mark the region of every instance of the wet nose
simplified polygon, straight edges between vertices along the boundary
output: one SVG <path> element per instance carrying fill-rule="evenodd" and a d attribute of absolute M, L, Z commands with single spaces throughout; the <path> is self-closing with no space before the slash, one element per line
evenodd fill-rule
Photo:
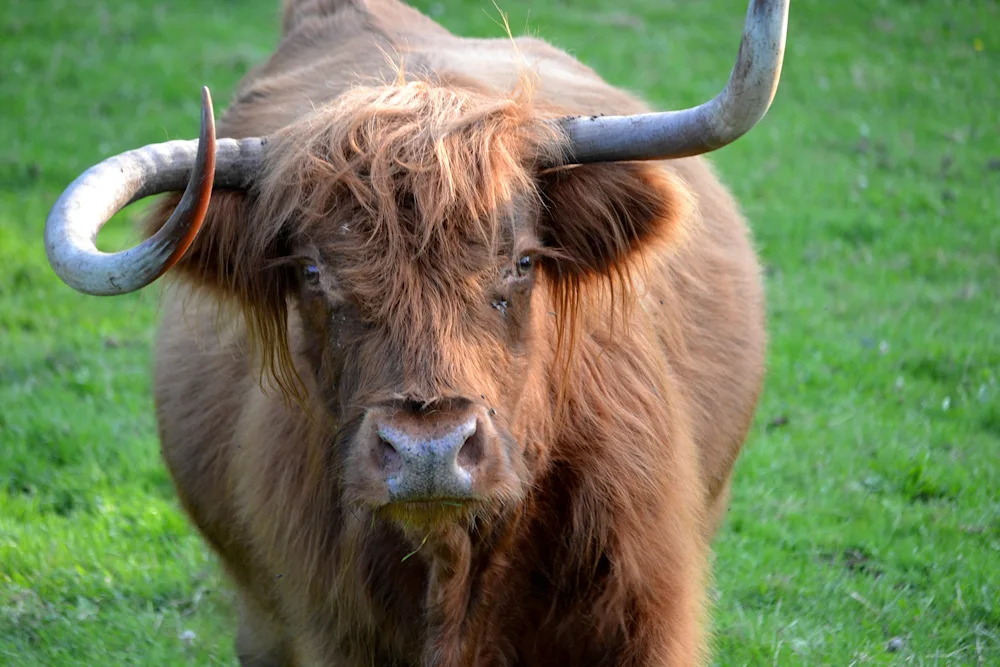
<path fill-rule="evenodd" d="M 441 417 L 433 420 L 412 418 L 375 420 L 375 452 L 391 497 L 395 501 L 454 498 L 463 499 L 472 497 L 476 471 L 483 457 L 483 429 L 475 412 L 467 412 L 461 416 Z"/>

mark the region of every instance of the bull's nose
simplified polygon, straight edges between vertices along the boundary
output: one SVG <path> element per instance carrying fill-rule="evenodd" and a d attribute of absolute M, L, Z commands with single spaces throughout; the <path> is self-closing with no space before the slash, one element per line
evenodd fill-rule
<path fill-rule="evenodd" d="M 376 455 L 383 471 L 390 495 L 395 501 L 441 498 L 466 498 L 472 495 L 475 471 L 483 455 L 482 435 L 475 415 L 470 415 L 456 423 L 437 428 L 424 425 L 403 425 L 391 423 L 376 423 Z"/>

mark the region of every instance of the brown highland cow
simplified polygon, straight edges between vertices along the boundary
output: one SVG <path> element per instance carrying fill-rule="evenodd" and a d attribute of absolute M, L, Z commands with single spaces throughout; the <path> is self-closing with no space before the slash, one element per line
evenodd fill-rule
<path fill-rule="evenodd" d="M 766 111 L 777 88 L 789 0 L 753 0 L 731 82 L 718 97 L 694 109 L 657 114 L 565 53 L 538 39 L 461 39 L 397 0 L 285 0 L 282 39 L 271 59 L 246 77 L 216 131 L 206 90 L 200 140 L 147 146 L 93 166 L 67 189 L 49 216 L 45 239 L 52 267 L 68 284 L 89 294 L 119 294 L 147 285 L 173 267 L 156 354 L 155 395 L 163 454 L 184 507 L 235 583 L 242 615 L 235 648 L 244 666 L 646 666 L 702 664 L 707 658 L 706 595 L 709 543 L 726 510 L 731 471 L 751 423 L 762 381 L 765 344 L 760 268 L 738 207 L 701 156 L 742 136 Z M 106 256 L 92 242 L 105 220 L 133 200 L 170 191 L 148 223 L 153 236 L 132 250 Z"/>

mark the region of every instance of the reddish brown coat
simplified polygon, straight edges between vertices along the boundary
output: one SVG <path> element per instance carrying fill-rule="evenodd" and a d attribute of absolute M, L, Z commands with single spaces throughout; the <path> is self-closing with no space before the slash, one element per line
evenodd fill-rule
<path fill-rule="evenodd" d="M 538 172 L 533 157 L 557 154 L 561 140 L 538 121 L 563 114 L 634 113 L 648 108 L 563 52 L 535 39 L 460 39 L 396 0 L 285 0 L 283 39 L 271 60 L 247 76 L 219 125 L 220 137 L 272 136 L 266 170 L 253 193 L 216 192 L 205 226 L 185 260 L 170 274 L 181 278 L 167 294 L 158 346 L 155 389 L 163 452 L 185 508 L 236 583 L 243 613 L 236 647 L 244 665 L 693 665 L 704 660 L 708 544 L 726 509 L 731 469 L 748 431 L 762 381 L 765 341 L 760 270 L 737 206 L 703 159 L 592 165 Z M 354 473 L 350 431 L 365 406 L 384 398 L 419 395 L 430 402 L 475 394 L 492 408 L 516 455 L 506 478 L 491 479 L 491 502 L 473 510 L 379 511 Z M 539 258 L 533 283 L 515 284 L 501 318 L 490 303 L 503 264 L 527 247 Z M 319 286 L 304 286 L 296 269 L 304 257 L 325 269 Z M 150 225 L 160 225 L 177 198 L 172 196 L 155 213 Z"/>

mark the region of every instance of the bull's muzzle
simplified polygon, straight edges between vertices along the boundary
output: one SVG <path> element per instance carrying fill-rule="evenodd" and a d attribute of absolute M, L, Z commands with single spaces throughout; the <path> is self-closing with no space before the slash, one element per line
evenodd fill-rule
<path fill-rule="evenodd" d="M 361 443 L 367 450 L 367 458 L 377 482 L 384 485 L 390 503 L 449 500 L 463 501 L 477 499 L 490 494 L 491 481 L 503 476 L 509 467 L 508 456 L 486 408 L 461 400 L 459 404 L 437 409 L 415 410 L 402 407 L 373 408 L 366 413 L 361 432 Z"/>

